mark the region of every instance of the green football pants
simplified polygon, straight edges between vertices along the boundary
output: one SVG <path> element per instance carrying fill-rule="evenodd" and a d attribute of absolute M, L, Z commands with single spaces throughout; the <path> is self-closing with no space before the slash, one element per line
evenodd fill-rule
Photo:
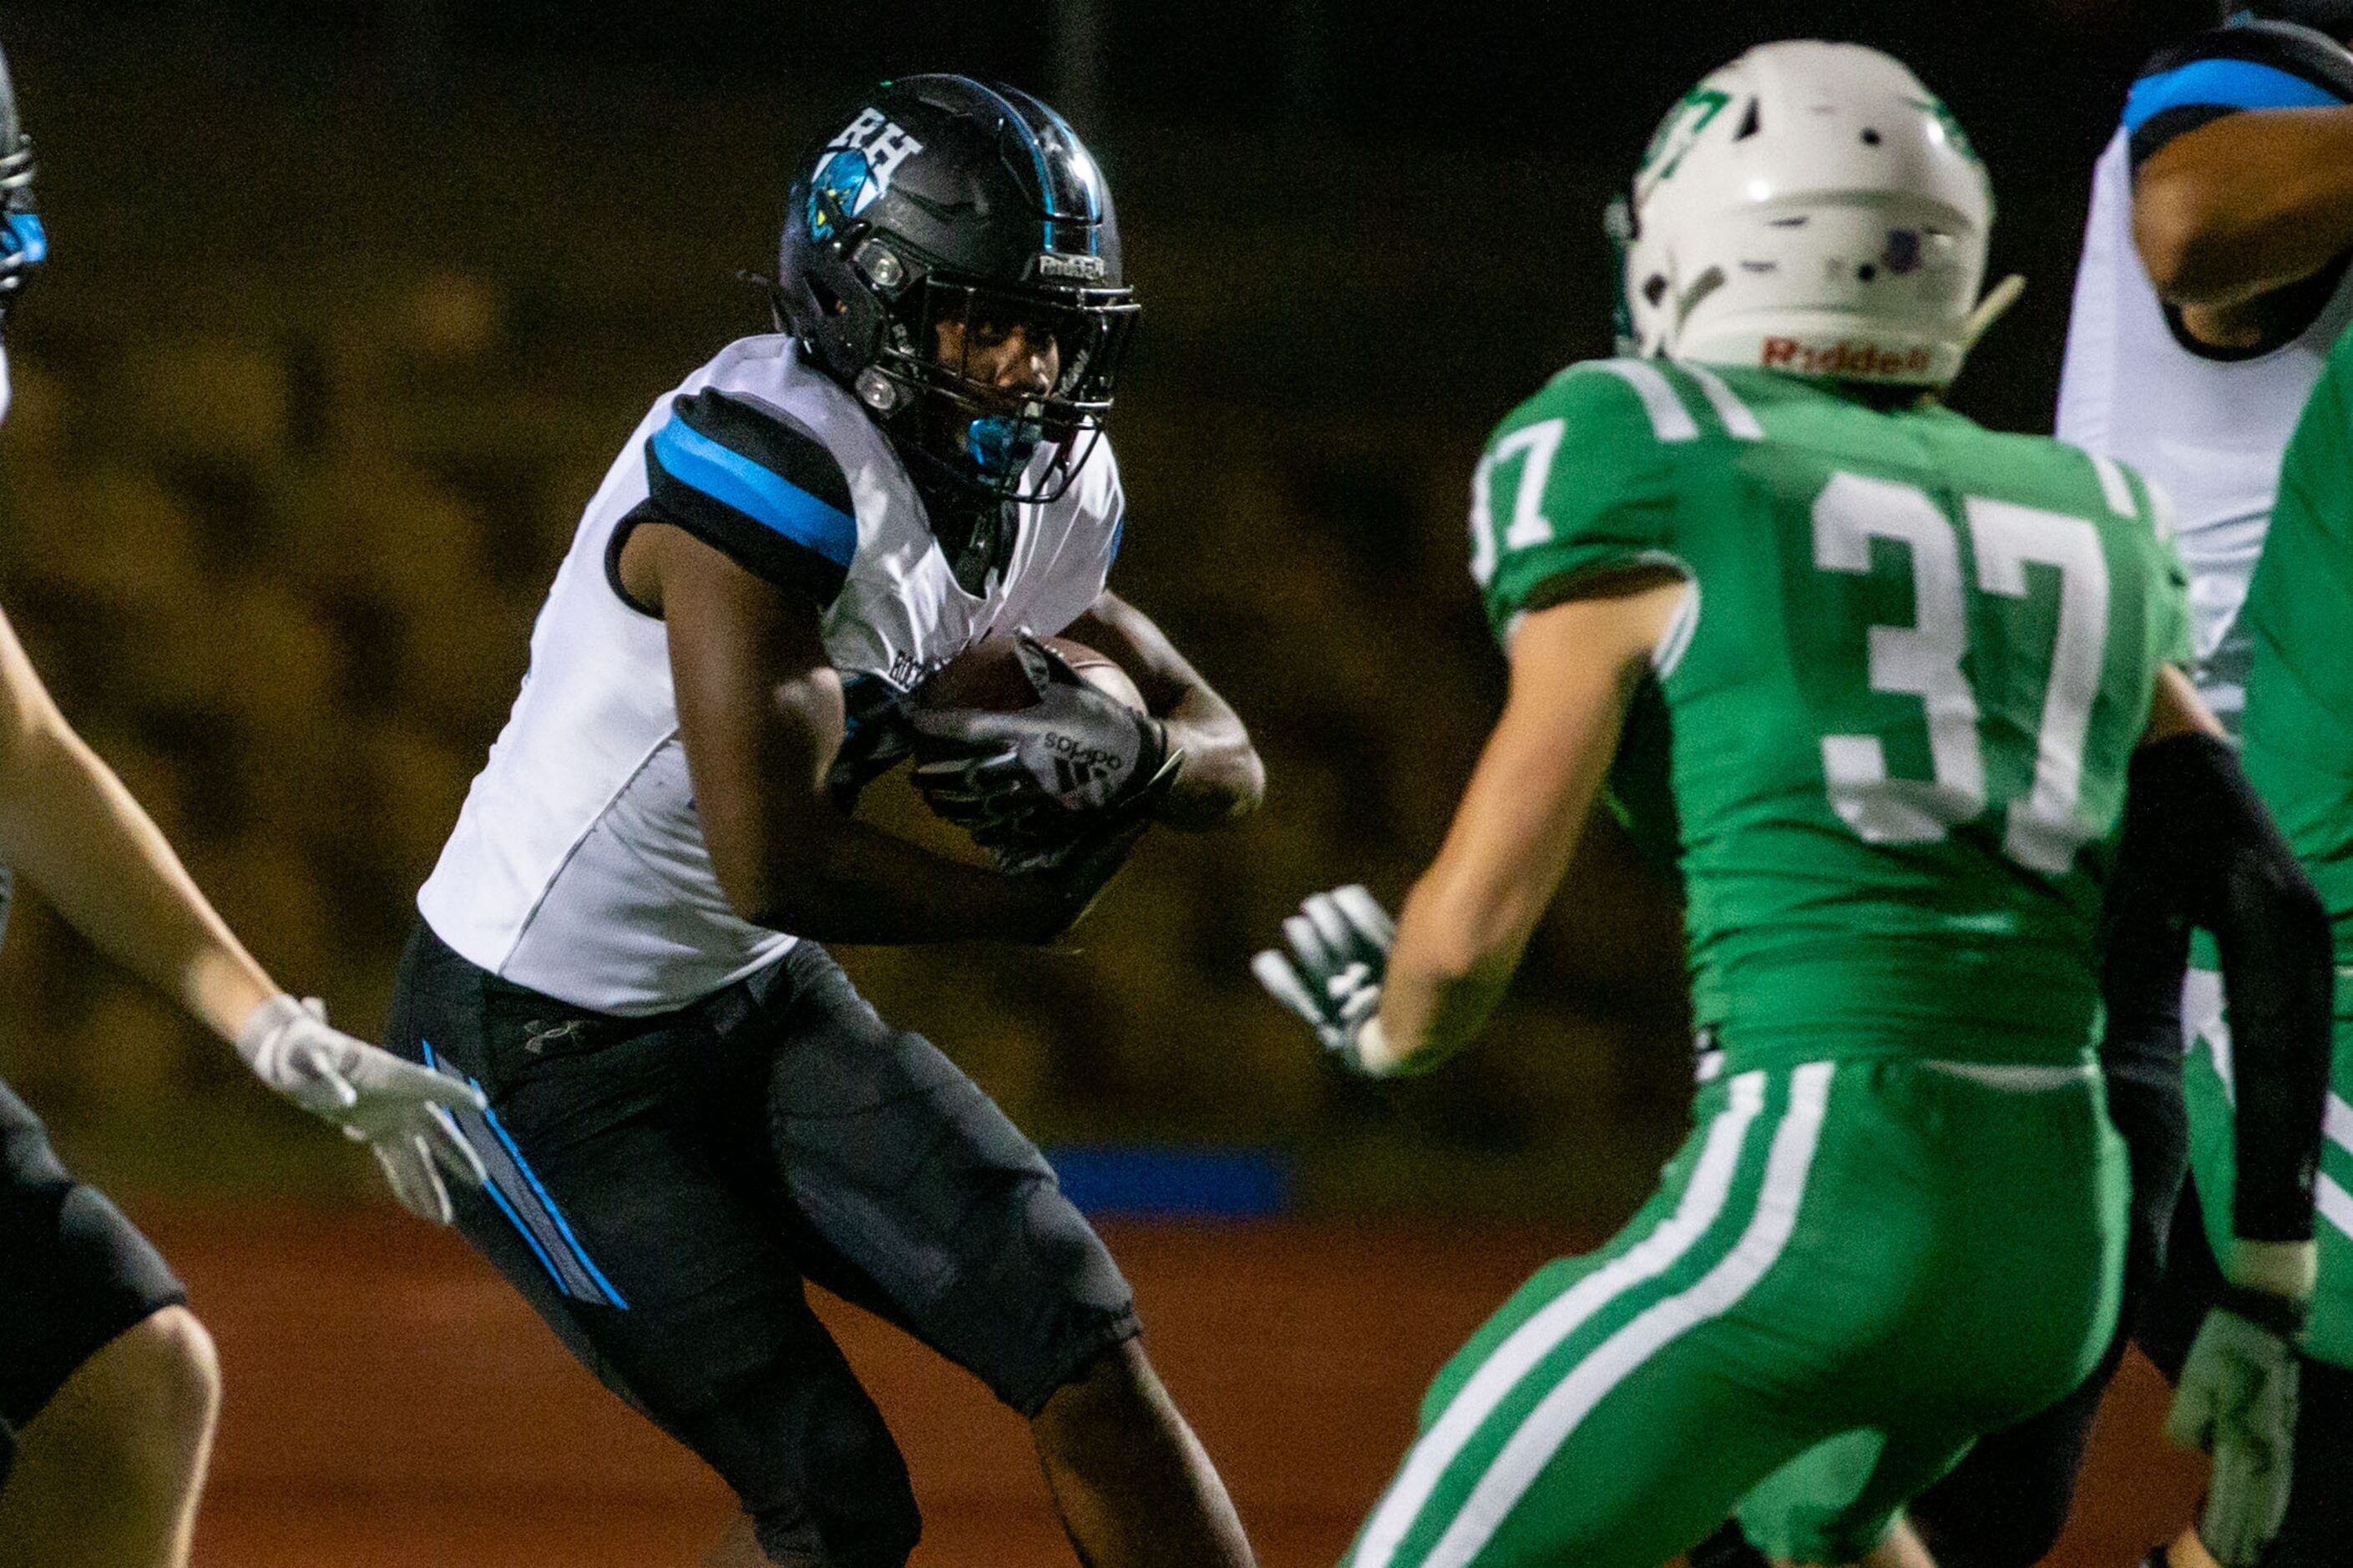
<path fill-rule="evenodd" d="M 2000 1088 L 1912 1060 L 1858 1060 L 1744 1072 L 1701 1089 L 1694 1134 L 1666 1168 L 1661 1191 L 1604 1249 L 1541 1268 L 1440 1373 L 1424 1404 L 1420 1435 L 1351 1550 L 1352 1568 L 1651 1568 L 1709 1534 L 1735 1508 L 1758 1546 L 1798 1561 L 1846 1562 L 1878 1542 L 1904 1500 L 1944 1474 L 1978 1434 L 2016 1423 L 2071 1391 L 2102 1353 L 2116 1310 L 2126 1198 L 2125 1156 L 2091 1071 L 2034 1089 Z"/>
<path fill-rule="evenodd" d="M 2340 932 L 2332 1068 L 2316 1198 L 2319 1277 L 2304 1339 L 2306 1353 L 2337 1367 L 2353 1370 L 2353 939 Z M 2219 973 L 2193 969 L 2185 986 L 2183 1021 L 2189 1047 L 2184 1085 L 2190 1120 L 2190 1164 L 2215 1258 L 2229 1258 L 2235 1174 L 2233 1066 L 2227 1007 Z"/>

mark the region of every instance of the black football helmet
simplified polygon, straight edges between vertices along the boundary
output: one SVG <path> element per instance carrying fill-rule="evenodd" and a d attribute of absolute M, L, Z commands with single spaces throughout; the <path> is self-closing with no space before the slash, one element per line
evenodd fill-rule
<path fill-rule="evenodd" d="M 48 243 L 35 207 L 32 188 L 35 169 L 29 139 L 22 132 L 16 97 L 4 56 L 0 56 L 0 321 L 4 321 L 30 269 L 47 258 Z"/>
<path fill-rule="evenodd" d="M 2255 17 L 2290 22 L 2311 28 L 2342 43 L 2353 44 L 2353 0 L 2254 0 L 2240 8 Z"/>
<path fill-rule="evenodd" d="M 860 400 L 919 473 L 986 500 L 1049 501 L 1069 489 L 1099 437 L 1138 310 L 1124 279 L 1111 194 L 1092 155 L 1060 115 L 1023 91 L 951 75 L 924 75 L 882 83 L 847 125 L 805 159 L 788 195 L 774 299 L 779 320 L 817 363 Z M 1018 326 L 1033 347 L 1053 346 L 1054 384 L 1039 395 L 1014 395 L 971 373 L 970 347 L 1002 340 Z"/>

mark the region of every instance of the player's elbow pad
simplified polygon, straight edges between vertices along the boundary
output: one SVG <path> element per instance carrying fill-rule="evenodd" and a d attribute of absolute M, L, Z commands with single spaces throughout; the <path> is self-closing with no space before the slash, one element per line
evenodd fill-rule
<path fill-rule="evenodd" d="M 2192 733 L 2144 747 L 2132 763 L 2124 852 L 2134 863 L 2133 877 L 2218 940 L 2230 1011 L 2241 1173 L 2234 1200 L 2234 1232 L 2250 1240 L 2303 1240 L 2311 1236 L 2311 1193 L 2329 1068 L 2334 973 L 2330 931 L 2325 906 L 2251 785 L 2230 746 L 2216 737 Z"/>

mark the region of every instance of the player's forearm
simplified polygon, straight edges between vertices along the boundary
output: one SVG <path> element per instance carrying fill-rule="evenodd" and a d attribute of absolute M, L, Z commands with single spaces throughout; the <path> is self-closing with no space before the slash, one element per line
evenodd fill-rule
<path fill-rule="evenodd" d="M 1409 895 L 1400 913 L 1397 943 L 1391 952 L 1380 1012 L 1380 1046 L 1390 1063 L 1413 1063 L 1412 1071 L 1431 1065 L 1466 1047 L 1483 1028 L 1505 993 L 1527 941 L 1528 930 L 1515 921 L 1496 919 L 1502 912 L 1494 904 L 1482 904 L 1442 881 L 1436 868 Z"/>
<path fill-rule="evenodd" d="M 1186 753 L 1184 766 L 1156 816 L 1179 829 L 1197 830 L 1219 826 L 1256 810 L 1264 791 L 1264 768 L 1240 719 L 1144 611 L 1107 591 L 1070 627 L 1072 634 L 1111 656 L 1135 679 L 1154 716 L 1166 726 L 1169 747 Z"/>
<path fill-rule="evenodd" d="M 2247 1243 L 2306 1243 L 2312 1236 L 2312 1194 L 2331 1058 L 2333 969 L 2331 935 L 2325 907 L 2247 780 L 2228 743 L 2193 730 L 2141 747 L 2131 765 L 2119 878 L 2150 886 L 2169 907 L 2216 935 L 2231 1007 L 2235 1068 L 2238 1175 L 2233 1196 L 2233 1233 Z"/>
<path fill-rule="evenodd" d="M 232 1039 L 258 1006 L 280 991 L 205 899 L 153 822 L 112 773 L 53 711 L 30 721 L 14 738 L 0 763 L 0 857 L 24 872 L 64 918 L 104 953 L 177 1001 L 225 1039 Z"/>
<path fill-rule="evenodd" d="M 807 815 L 790 834 L 773 834 L 763 850 L 720 864 L 721 881 L 738 912 L 755 924 L 825 942 L 883 946 L 964 941 L 1046 942 L 1063 929 L 1053 901 L 1035 881 L 936 856 L 920 847 L 839 814 L 814 800 L 797 804 L 795 810 Z"/>
<path fill-rule="evenodd" d="M 2353 247 L 2353 107 L 2336 109 L 2258 110 L 2231 115 L 2177 138 L 2147 160 L 2135 178 L 2134 239 L 2158 293 L 2176 305 L 2218 307 L 2240 303 L 2316 272 Z"/>
<path fill-rule="evenodd" d="M 1183 752 L 1185 760 L 1157 819 L 1186 831 L 1213 828 L 1240 819 L 1258 808 L 1266 783 L 1263 764 L 1238 715 L 1206 687 L 1196 687 L 1164 719 L 1170 750 Z"/>

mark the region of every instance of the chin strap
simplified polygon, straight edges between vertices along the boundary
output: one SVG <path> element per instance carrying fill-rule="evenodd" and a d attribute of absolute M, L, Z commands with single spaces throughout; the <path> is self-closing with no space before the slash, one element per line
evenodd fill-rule
<path fill-rule="evenodd" d="M 2013 273 L 2006 277 L 1985 295 L 1965 321 L 1962 331 L 1962 346 L 1965 353 L 1973 349 L 1980 339 L 2016 302 L 2026 289 L 2026 280 L 2022 275 Z"/>

